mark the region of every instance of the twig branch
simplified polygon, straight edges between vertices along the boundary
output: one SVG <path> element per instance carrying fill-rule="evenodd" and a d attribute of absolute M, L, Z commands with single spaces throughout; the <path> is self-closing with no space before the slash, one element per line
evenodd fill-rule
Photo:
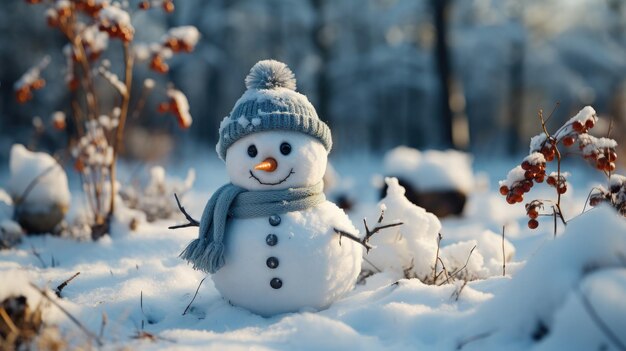
<path fill-rule="evenodd" d="M 195 300 L 199 291 L 200 288 L 206 278 L 206 277 L 202 279 L 199 284 L 192 299 L 185 309 L 183 313 L 182 314 L 183 316 L 186 315 L 186 314 Z"/>
<path fill-rule="evenodd" d="M 340 237 L 339 242 L 341 246 L 341 238 L 344 236 L 353 241 L 360 244 L 365 248 L 368 254 L 372 246 L 368 243 L 370 238 L 375 234 L 381 230 L 401 225 L 404 223 L 402 222 L 382 225 L 378 225 L 370 230 L 368 226 L 365 217 L 363 221 L 365 228 L 366 234 L 363 239 L 361 239 L 355 235 L 339 229 L 334 228 L 335 233 L 339 234 Z M 384 211 L 381 211 L 378 224 L 382 221 L 383 217 Z"/>
<path fill-rule="evenodd" d="M 77 272 L 69 278 L 63 282 L 56 288 L 55 293 L 57 296 L 57 297 L 61 298 L 62 297 L 61 294 L 63 289 L 74 279 L 79 275 L 80 275 L 80 272 Z"/>
<path fill-rule="evenodd" d="M 96 341 L 98 346 L 103 346 L 102 340 L 96 335 L 88 329 L 75 317 L 68 311 L 52 298 L 49 296 L 45 290 L 41 289 L 33 283 L 29 283 L 31 287 L 40 293 L 44 298 L 50 302 L 60 310 L 82 331 L 90 338 Z"/>
<path fill-rule="evenodd" d="M 168 229 L 176 229 L 188 227 L 199 227 L 200 223 L 192 217 L 191 216 L 185 209 L 181 204 L 179 199 L 176 193 L 175 192 L 174 196 L 176 200 L 179 210 L 183 213 L 185 217 L 188 221 L 188 223 L 179 225 L 169 226 Z"/>

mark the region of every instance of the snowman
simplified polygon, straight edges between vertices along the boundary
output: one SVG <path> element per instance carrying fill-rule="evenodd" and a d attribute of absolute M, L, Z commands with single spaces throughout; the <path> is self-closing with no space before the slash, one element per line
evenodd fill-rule
<path fill-rule="evenodd" d="M 230 182 L 216 191 L 206 205 L 199 226 L 199 235 L 180 255 L 197 269 L 210 273 L 217 289 L 226 300 L 260 315 L 267 316 L 289 312 L 324 309 L 354 287 L 357 277 L 361 270 L 363 247 L 357 235 L 342 241 L 340 233 L 359 233 L 344 212 L 324 197 L 322 180 L 327 164 L 327 156 L 332 146 L 331 132 L 328 126 L 319 119 L 314 108 L 305 96 L 295 91 L 296 83 L 294 75 L 285 64 L 270 59 L 256 63 L 245 80 L 247 90 L 236 103 L 232 111 L 221 123 L 216 151 L 225 162 Z"/>

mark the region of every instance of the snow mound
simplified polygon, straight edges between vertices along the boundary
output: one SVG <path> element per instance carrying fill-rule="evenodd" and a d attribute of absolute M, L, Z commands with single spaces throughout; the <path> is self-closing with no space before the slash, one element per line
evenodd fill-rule
<path fill-rule="evenodd" d="M 441 228 L 441 223 L 435 215 L 412 203 L 404 196 L 405 190 L 398 182 L 397 178 L 385 178 L 388 187 L 386 197 L 379 202 L 378 208 L 385 211 L 383 224 L 390 223 L 403 222 L 401 226 L 385 229 L 371 237 L 370 243 L 375 247 L 364 257 L 364 268 L 374 271 L 391 271 L 399 278 L 404 276 L 406 272 L 421 279 L 430 275 L 433 267 L 437 248 L 437 236 Z M 378 212 L 369 218 L 378 218 Z M 373 223 L 368 226 L 373 227 Z"/>
<path fill-rule="evenodd" d="M 470 350 L 502 349 L 503 345 L 510 344 L 527 345 L 531 342 L 538 342 L 539 349 L 603 349 L 602 345 L 614 345 L 610 335 L 598 325 L 605 324 L 625 344 L 626 340 L 620 326 L 626 325 L 626 279 L 625 257 L 626 253 L 626 221 L 618 216 L 614 210 L 608 207 L 599 207 L 570 222 L 562 236 L 544 246 L 513 278 L 494 298 L 480 307 L 475 314 L 467 317 L 472 321 L 481 320 L 480 325 L 471 322 L 462 340 L 468 340 L 475 335 L 483 335 L 462 348 Z"/>
<path fill-rule="evenodd" d="M 16 144 L 11 148 L 10 159 L 10 177 L 7 190 L 15 202 L 27 205 L 30 210 L 34 211 L 39 208 L 47 209 L 51 205 L 59 205 L 65 207 L 69 206 L 70 200 L 70 195 L 66 173 L 53 157 L 45 153 L 39 152 L 32 152 L 26 149 L 23 145 Z"/>
<path fill-rule="evenodd" d="M 502 245 L 504 245 L 504 262 L 511 262 L 515 253 L 515 248 L 509 240 L 505 239 L 503 240 L 501 236 L 489 230 L 487 230 L 479 234 L 473 233 L 468 233 L 465 235 L 458 235 L 453 238 L 454 243 L 442 247 L 440 255 L 448 271 L 451 272 L 461 269 L 467 261 L 467 267 L 455 277 L 458 278 L 463 278 L 468 280 L 483 279 L 503 274 L 503 250 Z M 506 272 L 510 274 L 510 267 Z"/>
<path fill-rule="evenodd" d="M 384 164 L 385 174 L 392 176 L 398 177 L 409 182 L 418 190 L 458 190 L 467 194 L 471 191 L 474 185 L 474 179 L 471 166 L 472 160 L 471 155 L 453 150 L 444 151 L 430 150 L 422 152 L 418 150 L 404 146 L 400 146 L 389 151 L 384 158 Z"/>

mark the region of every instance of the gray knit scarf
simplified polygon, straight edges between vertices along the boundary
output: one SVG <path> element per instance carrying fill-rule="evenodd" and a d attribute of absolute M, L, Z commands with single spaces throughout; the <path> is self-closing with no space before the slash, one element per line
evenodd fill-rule
<path fill-rule="evenodd" d="M 314 206 L 326 200 L 323 191 L 323 181 L 310 187 L 292 188 L 281 190 L 257 191 L 249 191 L 230 183 L 223 186 L 216 191 L 207 203 L 202 215 L 199 227 L 199 237 L 191 242 L 179 256 L 193 264 L 193 268 L 209 273 L 216 273 L 224 264 L 224 237 L 228 218 L 249 218 L 267 216 L 294 211 L 300 211 Z"/>

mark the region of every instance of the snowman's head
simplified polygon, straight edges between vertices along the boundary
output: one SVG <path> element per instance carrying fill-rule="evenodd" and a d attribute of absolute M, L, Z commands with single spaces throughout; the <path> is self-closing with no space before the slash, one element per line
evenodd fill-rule
<path fill-rule="evenodd" d="M 278 190 L 296 187 L 302 187 L 315 185 L 321 181 L 326 169 L 328 151 L 318 139 L 303 133 L 288 131 L 264 131 L 248 135 L 238 140 L 229 147 L 225 159 L 227 171 L 232 183 L 248 190 Z"/>

